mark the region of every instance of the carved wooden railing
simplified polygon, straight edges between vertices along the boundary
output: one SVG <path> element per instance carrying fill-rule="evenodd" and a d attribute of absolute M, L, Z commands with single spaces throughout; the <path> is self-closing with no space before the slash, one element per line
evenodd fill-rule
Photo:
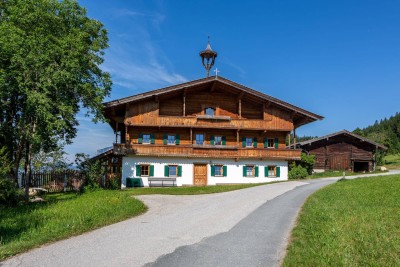
<path fill-rule="evenodd" d="M 224 158 L 247 158 L 270 159 L 300 160 L 301 154 L 301 150 L 285 149 L 245 148 L 217 146 L 180 145 L 152 145 L 134 144 L 130 145 L 122 144 L 114 144 L 114 153 L 118 155 L 132 155 L 155 156 L 180 156 L 185 157 Z"/>
<path fill-rule="evenodd" d="M 193 117 L 157 116 L 153 117 L 147 116 L 139 116 L 125 119 L 124 123 L 127 125 L 142 126 L 153 126 L 176 127 L 196 127 L 200 128 L 213 127 L 232 129 L 276 130 L 285 130 L 289 131 L 293 129 L 293 123 L 288 121 L 280 122 L 270 120 L 252 119 L 226 119 L 230 117 L 223 116 L 217 117 L 209 117 L 203 116 Z"/>

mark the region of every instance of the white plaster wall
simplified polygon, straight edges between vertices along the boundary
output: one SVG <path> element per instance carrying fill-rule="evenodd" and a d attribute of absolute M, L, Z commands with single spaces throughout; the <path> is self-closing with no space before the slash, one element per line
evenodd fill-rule
<path fill-rule="evenodd" d="M 142 157 L 128 156 L 123 158 L 122 167 L 122 188 L 126 188 L 126 177 L 135 178 L 133 177 L 142 178 L 143 186 L 148 186 L 148 182 L 147 177 L 141 177 L 136 174 L 136 165 L 141 164 L 147 164 L 154 165 L 154 177 L 164 177 L 164 166 L 174 164 L 182 166 L 182 177 L 176 177 L 178 186 L 193 184 L 193 179 L 194 163 L 207 163 L 207 185 L 242 183 L 260 183 L 287 180 L 288 178 L 288 166 L 287 161 L 259 160 L 242 160 L 236 161 L 232 159 L 212 159 L 190 158 L 180 158 L 172 157 L 168 158 L 150 157 Z M 211 177 L 211 171 L 210 164 L 221 164 L 227 166 L 227 177 Z M 264 177 L 264 167 L 269 165 L 275 165 L 280 167 L 280 178 L 272 178 Z M 259 166 L 259 177 L 243 177 L 243 165 L 254 165 Z"/>

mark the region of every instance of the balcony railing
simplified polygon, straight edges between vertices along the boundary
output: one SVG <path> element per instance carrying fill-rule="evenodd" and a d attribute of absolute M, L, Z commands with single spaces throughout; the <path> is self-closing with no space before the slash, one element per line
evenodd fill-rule
<path fill-rule="evenodd" d="M 279 123 L 275 121 L 258 119 L 231 119 L 226 116 L 219 116 L 213 117 L 207 116 L 187 117 L 163 116 L 157 117 L 139 116 L 125 119 L 125 125 L 145 126 L 172 127 L 186 127 L 205 128 L 209 127 L 216 128 L 214 127 L 229 129 L 244 129 L 263 130 L 267 129 L 272 130 L 287 130 L 289 131 L 293 129 L 293 124 L 289 121 L 280 121 Z"/>
<path fill-rule="evenodd" d="M 182 145 L 169 146 L 167 145 L 148 145 L 134 144 L 130 145 L 122 144 L 114 144 L 114 153 L 118 155 L 130 155 L 153 156 L 157 156 L 161 157 L 165 156 L 186 157 L 217 158 L 232 158 L 236 159 L 245 158 L 272 159 L 300 160 L 301 156 L 301 150 L 285 149 L 249 148 L 245 148 L 217 146 Z"/>

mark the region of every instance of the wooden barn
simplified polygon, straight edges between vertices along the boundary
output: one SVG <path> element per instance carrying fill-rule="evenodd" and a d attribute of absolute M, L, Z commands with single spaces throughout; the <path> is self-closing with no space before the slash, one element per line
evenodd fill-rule
<path fill-rule="evenodd" d="M 314 166 L 314 171 L 331 170 L 347 170 L 355 172 L 374 171 L 376 164 L 376 160 L 375 155 L 378 150 L 386 150 L 387 148 L 382 145 L 350 132 L 346 130 L 342 130 L 322 137 L 313 139 L 295 144 L 295 148 L 299 148 L 308 153 L 315 156 L 316 162 Z"/>

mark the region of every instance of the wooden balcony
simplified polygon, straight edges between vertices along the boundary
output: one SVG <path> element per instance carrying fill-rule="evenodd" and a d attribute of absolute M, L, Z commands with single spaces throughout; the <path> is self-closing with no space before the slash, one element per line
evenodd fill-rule
<path fill-rule="evenodd" d="M 151 145 L 135 144 L 131 145 L 121 144 L 114 144 L 114 153 L 118 155 L 130 155 L 168 157 L 188 157 L 211 158 L 228 158 L 241 159 L 245 158 L 268 159 L 299 160 L 301 157 L 301 150 L 285 149 L 246 148 L 242 148 L 230 146 L 229 147 L 223 146 L 216 146 L 182 145 Z"/>
<path fill-rule="evenodd" d="M 125 125 L 142 126 L 172 127 L 178 127 L 209 128 L 235 129 L 258 130 L 280 130 L 289 131 L 293 129 L 293 123 L 288 121 L 276 123 L 277 121 L 256 119 L 231 119 L 225 116 L 220 116 L 212 117 L 206 116 L 190 117 L 168 116 L 153 116 L 155 117 L 147 116 L 138 116 L 125 119 Z"/>

